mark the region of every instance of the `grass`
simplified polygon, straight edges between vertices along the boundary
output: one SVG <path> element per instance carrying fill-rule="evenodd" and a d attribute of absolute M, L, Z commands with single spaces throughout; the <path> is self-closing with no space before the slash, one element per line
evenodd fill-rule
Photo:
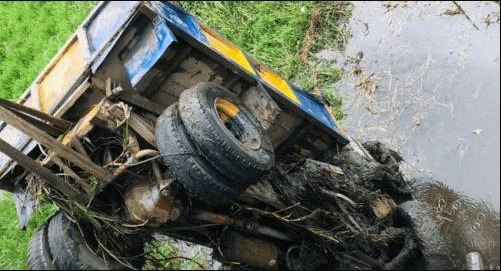
<path fill-rule="evenodd" d="M 96 1 L 82 2 L 49 1 L 45 2 L 31 1 L 0 1 L 0 8 L 0 56 L 0 97 L 14 99 L 24 92 L 29 85 L 89 13 L 96 4 Z"/>
<path fill-rule="evenodd" d="M 344 22 L 350 17 L 351 13 L 350 3 L 343 1 L 338 1 L 334 2 L 328 1 L 319 1 L 316 7 L 321 10 L 317 24 L 318 32 L 314 43 L 311 49 L 313 52 L 322 49 L 326 46 L 329 46 L 334 48 L 343 49 L 347 43 L 349 38 L 349 33 L 344 26 Z"/>
<path fill-rule="evenodd" d="M 181 5 L 202 21 L 216 29 L 246 51 L 281 74 L 287 79 L 296 83 L 304 89 L 318 95 L 332 106 L 338 122 L 342 120 L 343 114 L 339 109 L 343 99 L 331 85 L 342 76 L 342 71 L 326 63 L 315 63 L 312 59 L 314 53 L 328 46 L 341 49 L 346 43 L 349 36 L 341 24 L 350 14 L 350 5 L 346 2 L 312 1 L 287 2 L 283 1 L 255 1 L 239 2 L 229 1 L 197 2 L 179 1 Z M 44 2 L 0 2 L 0 91 L 0 98 L 15 99 L 27 89 L 29 85 L 61 47 L 96 4 L 96 1 L 86 2 L 66 2 L 62 1 Z M 29 221 L 25 231 L 20 231 L 17 227 L 18 222 L 12 195 L 0 196 L 0 269 L 27 269 L 26 261 L 27 245 L 34 231 L 57 209 L 53 204 L 44 204 Z M 173 250 L 165 244 L 160 244 L 156 256 L 172 261 L 161 268 L 179 269 L 182 263 L 174 258 Z M 195 269 L 199 267 L 194 264 L 190 269 Z"/>
<path fill-rule="evenodd" d="M 163 240 L 156 240 L 149 244 L 145 252 L 148 256 L 146 259 L 143 269 L 150 270 L 160 269 L 169 270 L 180 270 L 182 261 L 175 258 L 176 254 L 176 250 L 174 246 Z"/>
<path fill-rule="evenodd" d="M 147 246 L 146 251 L 146 259 L 145 264 L 143 267 L 144 270 L 200 270 L 207 269 L 208 261 L 206 257 L 200 253 L 198 253 L 191 258 L 180 257 L 176 247 L 167 240 L 163 239 L 159 239 L 154 241 Z"/>
<path fill-rule="evenodd" d="M 26 261 L 28 244 L 31 237 L 40 226 L 45 223 L 46 219 L 55 213 L 57 209 L 56 205 L 48 203 L 42 204 L 28 222 L 25 230 L 20 230 L 18 226 L 18 220 L 13 195 L 10 193 L 6 193 L 0 200 L 0 256 L 0 269 L 7 270 L 24 270 L 28 269 Z"/>

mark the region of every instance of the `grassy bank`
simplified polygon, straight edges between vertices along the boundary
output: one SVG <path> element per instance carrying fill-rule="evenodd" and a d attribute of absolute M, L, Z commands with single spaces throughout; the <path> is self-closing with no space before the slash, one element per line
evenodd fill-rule
<path fill-rule="evenodd" d="M 97 1 L 81 2 L 72 2 L 56 1 L 52 2 L 24 1 L 0 1 L 0 8 L 0 62 L 0 96 L 6 98 L 13 99 L 18 97 L 23 92 L 69 37 L 88 14 L 95 5 Z"/>
<path fill-rule="evenodd" d="M 24 270 L 28 269 L 26 261 L 28 243 L 33 234 L 58 208 L 52 204 L 44 204 L 37 210 L 28 223 L 25 230 L 20 230 L 18 227 L 18 220 L 14 200 L 12 194 L 8 193 L 3 196 L 0 200 L 0 269 L 5 270 Z"/>
<path fill-rule="evenodd" d="M 242 49 L 248 52 L 280 73 L 289 80 L 298 84 L 304 89 L 313 93 L 333 106 L 333 112 L 339 122 L 343 115 L 340 109 L 341 99 L 338 93 L 328 86 L 342 75 L 340 70 L 325 63 L 317 62 L 311 57 L 315 52 L 327 46 L 342 47 L 348 36 L 341 24 L 350 14 L 349 5 L 345 2 L 270 2 L 266 1 L 234 2 L 187 2 L 181 1 L 180 4 L 198 18 L 238 44 Z M 0 2 L 0 74 L 0 98 L 16 99 L 23 92 L 56 53 L 96 4 L 96 2 L 59 2 Z M 0 215 L 1 219 L 0 234 L 0 269 L 26 269 L 26 250 L 29 240 L 34 232 L 56 208 L 50 204 L 44 205 L 29 222 L 26 231 L 20 231 L 17 227 L 17 217 L 11 193 L 0 197 Z M 169 268 L 180 267 L 175 265 Z"/>

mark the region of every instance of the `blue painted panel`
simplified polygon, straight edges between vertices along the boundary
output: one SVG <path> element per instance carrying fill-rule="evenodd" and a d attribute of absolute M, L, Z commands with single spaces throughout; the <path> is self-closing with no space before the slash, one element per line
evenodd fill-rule
<path fill-rule="evenodd" d="M 132 39 L 137 39 L 134 46 L 124 58 L 124 66 L 129 80 L 134 88 L 139 84 L 141 80 L 151 68 L 155 65 L 172 43 L 176 41 L 174 34 L 169 30 L 163 18 L 157 16 L 151 22 L 145 17 L 140 17 L 136 23 L 142 25 L 144 24 L 144 28 L 140 27 L 141 31 L 141 35 Z"/>
<path fill-rule="evenodd" d="M 148 2 L 150 8 L 154 10 L 157 14 L 161 16 L 170 24 L 175 28 L 180 30 L 199 41 L 203 43 L 207 43 L 207 39 L 201 31 L 195 18 L 189 13 L 183 10 L 176 5 L 166 2 Z"/>
<path fill-rule="evenodd" d="M 128 1 L 109 1 L 111 2 L 106 2 L 98 9 L 93 17 L 89 19 L 88 23 L 82 27 L 87 30 L 86 31 L 89 44 L 89 50 L 93 53 L 100 48 L 101 45 L 113 36 L 126 21 L 130 19 L 130 15 L 138 5 L 138 2 Z"/>
<path fill-rule="evenodd" d="M 299 109 L 304 112 L 317 121 L 322 125 L 332 130 L 333 130 L 341 144 L 345 144 L 348 143 L 348 139 L 343 135 L 343 133 L 337 126 L 332 118 L 331 114 L 328 112 L 324 104 L 314 97 L 305 91 L 289 83 L 289 84 L 294 90 L 297 96 L 301 103 Z M 296 103 L 292 105 L 297 106 Z"/>
<path fill-rule="evenodd" d="M 296 95 L 301 102 L 301 106 L 304 111 L 309 113 L 315 117 L 319 121 L 328 127 L 335 128 L 336 126 L 329 113 L 326 109 L 323 103 L 319 101 L 306 92 L 298 88 L 295 88 Z"/>
<path fill-rule="evenodd" d="M 318 121 L 322 123 L 328 127 L 334 127 L 335 125 L 331 118 L 329 113 L 325 110 L 325 106 L 307 93 L 300 89 L 295 89 L 296 94 L 301 103 L 301 108 L 306 112 L 314 116 Z"/>

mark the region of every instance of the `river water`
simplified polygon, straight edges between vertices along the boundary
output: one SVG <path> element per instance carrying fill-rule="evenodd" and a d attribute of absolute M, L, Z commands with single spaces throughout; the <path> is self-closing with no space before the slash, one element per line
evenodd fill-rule
<path fill-rule="evenodd" d="M 377 140 L 400 152 L 405 161 L 401 169 L 410 177 L 431 177 L 443 181 L 456 190 L 486 201 L 499 211 L 500 201 L 500 43 L 499 2 L 374 2 L 353 2 L 353 12 L 348 24 L 351 36 L 344 51 L 324 49 L 316 55 L 317 60 L 327 62 L 344 69 L 344 77 L 334 85 L 344 97 L 343 106 L 347 116 L 341 124 L 348 134 L 361 141 Z M 460 13 L 456 3 L 465 11 Z"/>

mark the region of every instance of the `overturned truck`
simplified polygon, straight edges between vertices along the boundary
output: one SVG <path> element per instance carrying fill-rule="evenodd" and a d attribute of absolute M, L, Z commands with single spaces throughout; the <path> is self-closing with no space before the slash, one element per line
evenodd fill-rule
<path fill-rule="evenodd" d="M 141 269 L 145 263 L 145 247 L 156 233 L 214 248 L 213 257 L 231 268 L 294 269 L 420 269 L 499 268 L 499 215 L 438 183 L 412 183 L 399 172 L 401 156 L 377 142 L 359 143 L 338 129 L 327 107 L 316 98 L 292 84 L 174 3 L 160 2 L 100 2 L 16 103 L 0 99 L 0 188 L 14 193 L 21 228 L 33 211 L 29 203 L 35 198 L 56 203 L 60 208 L 33 236 L 28 249 L 28 264 L 31 269 Z"/>

